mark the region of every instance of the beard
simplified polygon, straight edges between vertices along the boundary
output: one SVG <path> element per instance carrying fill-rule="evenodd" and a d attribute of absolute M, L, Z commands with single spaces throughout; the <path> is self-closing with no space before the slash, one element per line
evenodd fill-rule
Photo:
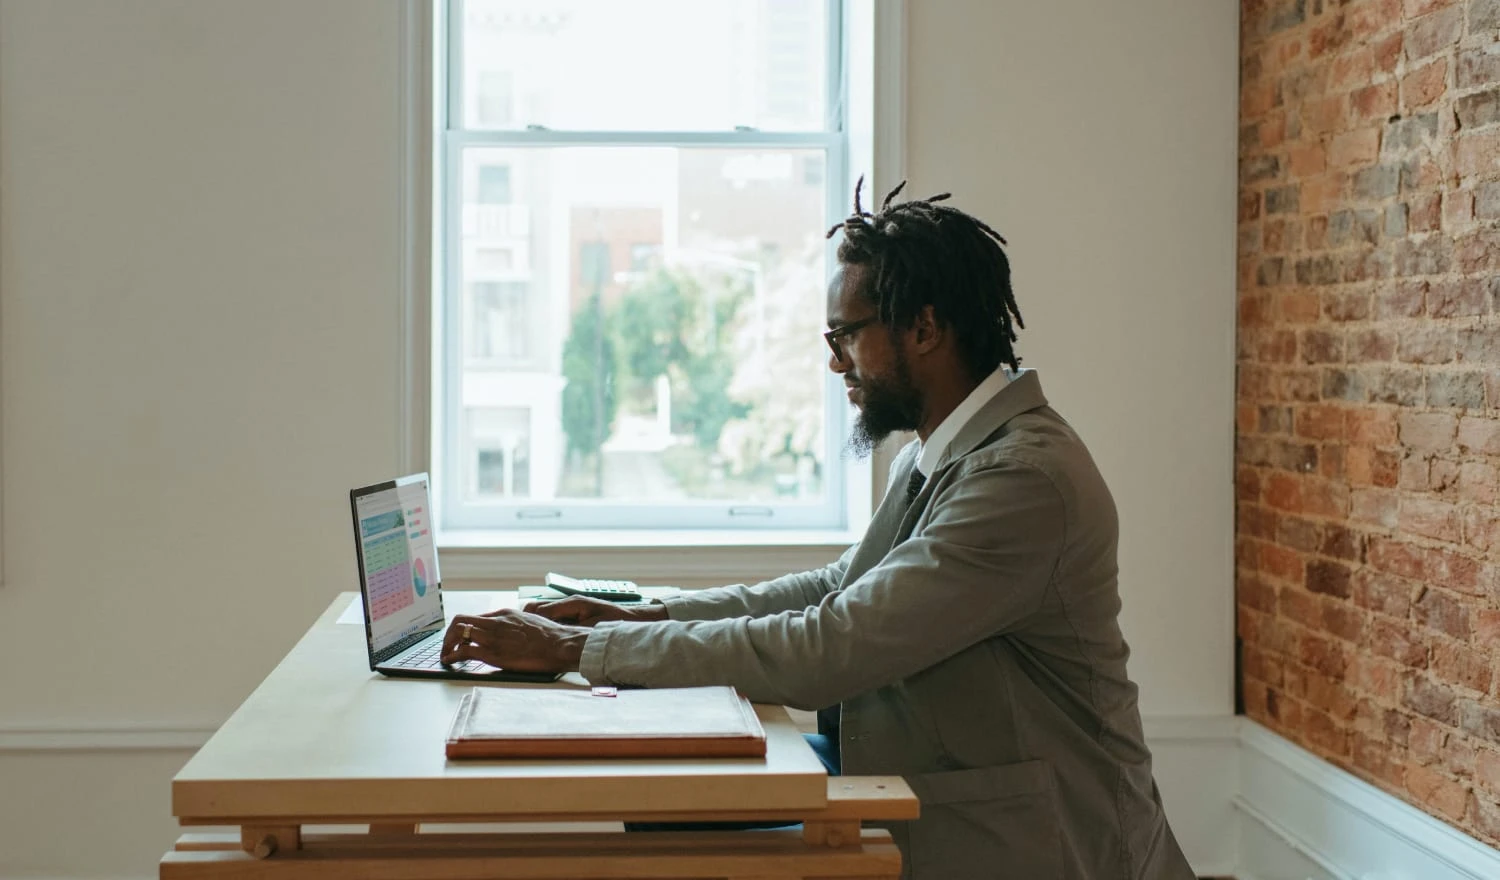
<path fill-rule="evenodd" d="M 916 430 L 919 426 L 924 402 L 922 392 L 911 383 L 908 366 L 904 354 L 898 351 L 893 374 L 888 377 L 868 377 L 857 382 L 862 391 L 863 404 L 846 445 L 846 455 L 858 459 L 867 458 L 878 445 L 894 432 Z"/>

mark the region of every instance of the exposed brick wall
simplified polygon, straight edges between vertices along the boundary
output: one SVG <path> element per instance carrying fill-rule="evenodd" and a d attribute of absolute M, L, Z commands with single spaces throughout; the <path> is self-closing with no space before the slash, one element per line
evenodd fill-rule
<path fill-rule="evenodd" d="M 1494 845 L 1500 839 L 1500 337 L 1500 0 L 1244 0 L 1242 7 L 1236 565 L 1244 708 L 1251 717 L 1343 767 Z"/>

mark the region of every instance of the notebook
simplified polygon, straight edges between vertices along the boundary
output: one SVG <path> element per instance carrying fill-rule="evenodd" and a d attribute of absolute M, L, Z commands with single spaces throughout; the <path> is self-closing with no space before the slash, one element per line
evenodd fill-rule
<path fill-rule="evenodd" d="M 370 669 L 389 676 L 448 679 L 473 679 L 548 682 L 560 677 L 555 673 L 511 672 L 473 660 L 450 667 L 440 664 L 443 633 L 446 629 L 437 556 L 431 523 L 431 502 L 428 475 L 421 473 L 352 490 L 350 494 Z"/>
<path fill-rule="evenodd" d="M 750 703 L 730 687 L 710 687 L 647 689 L 517 689 L 476 687 L 461 700 L 446 742 L 447 758 L 557 758 L 764 757 L 767 737 Z"/>

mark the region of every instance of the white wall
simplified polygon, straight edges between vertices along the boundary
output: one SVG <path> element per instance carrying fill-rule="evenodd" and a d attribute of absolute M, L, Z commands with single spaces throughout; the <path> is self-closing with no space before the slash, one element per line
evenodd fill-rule
<path fill-rule="evenodd" d="M 82 730 L 81 742 L 122 743 L 114 728 L 208 730 L 236 706 L 336 591 L 351 588 L 346 489 L 398 468 L 399 4 L 366 0 L 2 0 L 0 29 L 0 375 L 3 379 L 4 586 L 0 588 L 0 735 L 20 729 Z M 916 195 L 943 189 L 1010 237 L 1025 331 L 1020 351 L 1096 453 L 1122 508 L 1125 622 L 1148 715 L 1225 715 L 1231 710 L 1231 465 L 1236 5 L 1178 0 L 1112 2 L 909 1 L 907 169 Z M 189 752 L 173 749 L 0 753 L 0 876 L 147 876 L 173 836 L 165 786 Z"/>

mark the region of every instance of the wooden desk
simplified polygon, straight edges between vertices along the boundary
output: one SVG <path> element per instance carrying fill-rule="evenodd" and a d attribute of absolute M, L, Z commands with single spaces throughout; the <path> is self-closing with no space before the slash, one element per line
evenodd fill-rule
<path fill-rule="evenodd" d="M 446 761 L 442 744 L 459 699 L 471 683 L 387 679 L 366 669 L 363 626 L 336 623 L 354 594 L 341 595 L 280 664 L 173 780 L 173 811 L 183 826 L 239 825 L 238 835 L 185 834 L 160 863 L 162 880 L 209 878 L 584 878 L 764 878 L 839 877 L 896 878 L 901 860 L 886 831 L 860 828 L 860 822 L 915 818 L 917 801 L 900 777 L 829 777 L 781 706 L 756 706 L 769 740 L 766 759 L 555 761 Z M 721 820 L 780 819 L 803 822 L 803 829 L 752 832 L 423 833 L 423 824 L 540 822 Z M 516 602 L 514 593 L 445 592 L 448 614 L 472 613 Z M 366 824 L 368 834 L 303 834 L 303 825 Z M 552 687 L 587 687 L 575 673 Z"/>

